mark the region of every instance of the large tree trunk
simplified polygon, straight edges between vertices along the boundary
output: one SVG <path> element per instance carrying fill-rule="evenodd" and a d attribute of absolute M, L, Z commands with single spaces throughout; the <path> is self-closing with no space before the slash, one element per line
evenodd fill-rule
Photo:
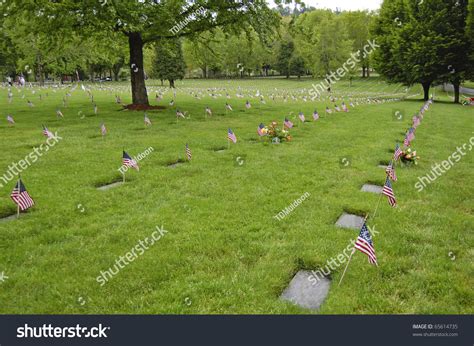
<path fill-rule="evenodd" d="M 365 78 L 366 76 L 366 67 L 364 66 L 362 66 L 362 78 Z"/>
<path fill-rule="evenodd" d="M 420 83 L 422 84 L 424 92 L 424 100 L 427 101 L 429 100 L 429 93 L 431 82 L 424 82 Z"/>
<path fill-rule="evenodd" d="M 459 103 L 460 95 L 460 81 L 459 79 L 455 79 L 452 83 L 454 88 L 454 103 Z"/>
<path fill-rule="evenodd" d="M 144 105 L 148 106 L 149 104 L 145 81 L 143 58 L 143 43 L 142 38 L 140 33 L 128 33 L 129 40 L 130 60 L 131 81 L 132 93 L 132 101 L 134 105 Z"/>
<path fill-rule="evenodd" d="M 173 79 L 169 79 L 168 82 L 169 80 L 169 84 L 170 88 L 175 88 L 175 84 Z"/>

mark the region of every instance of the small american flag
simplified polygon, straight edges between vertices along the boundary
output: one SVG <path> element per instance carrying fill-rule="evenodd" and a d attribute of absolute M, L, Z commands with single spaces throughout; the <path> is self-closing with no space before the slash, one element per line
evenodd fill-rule
<path fill-rule="evenodd" d="M 293 127 L 293 123 L 289 120 L 286 118 L 285 118 L 284 122 L 284 126 L 288 128 L 292 128 Z"/>
<path fill-rule="evenodd" d="M 48 138 L 52 138 L 54 137 L 52 133 L 43 125 L 43 135 L 47 137 Z"/>
<path fill-rule="evenodd" d="M 94 104 L 94 114 L 97 115 L 98 113 L 98 108 L 96 104 Z"/>
<path fill-rule="evenodd" d="M 232 111 L 233 110 L 231 106 L 231 105 L 226 102 L 226 108 L 227 110 Z"/>
<path fill-rule="evenodd" d="M 331 114 L 332 112 L 332 110 L 328 108 L 330 107 L 327 106 L 325 111 L 327 114 Z"/>
<path fill-rule="evenodd" d="M 396 201 L 392 187 L 390 182 L 390 178 L 388 176 L 383 187 L 382 194 L 388 197 L 388 201 L 391 206 L 394 207 L 396 206 Z"/>
<path fill-rule="evenodd" d="M 340 109 L 338 105 L 335 105 L 335 110 L 338 112 L 340 112 Z"/>
<path fill-rule="evenodd" d="M 300 120 L 304 123 L 305 121 L 305 117 L 303 113 L 301 112 L 299 112 L 299 116 L 298 114 Z"/>
<path fill-rule="evenodd" d="M 12 116 L 8 115 L 6 119 L 7 119 L 7 121 L 11 124 L 15 124 L 15 122 Z"/>
<path fill-rule="evenodd" d="M 235 135 L 229 127 L 228 132 L 228 137 L 227 135 L 228 140 L 232 141 L 234 143 L 238 142 L 237 141 L 237 139 Z"/>
<path fill-rule="evenodd" d="M 212 116 L 212 110 L 208 107 L 206 107 L 206 114 L 210 116 Z"/>
<path fill-rule="evenodd" d="M 105 125 L 103 122 L 101 125 L 101 132 L 102 136 L 105 136 L 107 134 L 107 130 Z"/>
<path fill-rule="evenodd" d="M 187 159 L 189 160 L 187 161 L 191 161 L 192 157 L 192 154 L 190 149 L 187 143 L 186 142 L 185 150 Z"/>
<path fill-rule="evenodd" d="M 397 161 L 403 153 L 401 149 L 400 148 L 399 144 L 397 142 L 394 154 L 393 160 Z"/>
<path fill-rule="evenodd" d="M 171 106 L 175 105 L 174 104 L 174 100 L 171 100 L 169 104 Z"/>
<path fill-rule="evenodd" d="M 319 119 L 319 115 L 316 109 L 313 113 L 313 118 L 315 121 Z"/>
<path fill-rule="evenodd" d="M 145 126 L 150 126 L 152 125 L 151 121 L 147 115 L 145 112 L 144 119 Z"/>
<path fill-rule="evenodd" d="M 252 108 L 251 107 L 251 105 L 249 101 L 246 101 L 245 107 L 248 109 Z"/>
<path fill-rule="evenodd" d="M 129 154 L 124 151 L 123 152 L 123 165 L 127 167 L 131 167 L 139 171 L 139 168 L 137 162 L 129 156 Z"/>
<path fill-rule="evenodd" d="M 60 109 L 58 109 L 56 113 L 58 117 L 59 117 L 63 118 L 64 116 Z"/>
<path fill-rule="evenodd" d="M 267 135 L 263 132 L 263 130 L 265 127 L 263 123 L 261 123 L 258 127 L 257 132 L 259 136 L 263 136 Z"/>
<path fill-rule="evenodd" d="M 386 170 L 387 175 L 389 176 L 392 181 L 397 181 L 397 178 L 394 167 L 393 166 L 393 161 L 391 161 L 387 167 Z"/>
<path fill-rule="evenodd" d="M 21 180 L 20 178 L 17 183 L 10 196 L 15 203 L 16 204 L 17 204 L 22 211 L 27 209 L 31 207 L 35 204 L 31 197 L 29 195 L 24 185 Z"/>
<path fill-rule="evenodd" d="M 410 146 L 410 141 L 408 137 L 409 136 L 406 136 L 403 143 L 405 147 L 406 145 L 406 147 Z"/>
<path fill-rule="evenodd" d="M 374 265 L 377 265 L 377 261 L 374 248 L 372 239 L 365 222 L 364 223 L 360 231 L 360 233 L 357 239 L 355 244 L 355 248 L 357 249 L 368 256 L 368 262 Z"/>
<path fill-rule="evenodd" d="M 343 101 L 342 106 L 342 108 L 344 112 L 348 112 L 348 109 L 345 103 Z"/>
<path fill-rule="evenodd" d="M 176 112 L 176 116 L 177 118 L 182 117 L 180 118 L 185 118 L 185 115 L 178 109 Z"/>
<path fill-rule="evenodd" d="M 27 100 L 28 106 L 30 107 L 34 107 L 34 104 L 29 100 Z"/>

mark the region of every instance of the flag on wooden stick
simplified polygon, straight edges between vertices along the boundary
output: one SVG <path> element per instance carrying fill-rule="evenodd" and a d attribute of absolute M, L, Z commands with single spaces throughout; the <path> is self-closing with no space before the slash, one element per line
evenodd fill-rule
<path fill-rule="evenodd" d="M 20 178 L 19 179 L 12 192 L 10 196 L 17 206 L 23 211 L 31 207 L 35 204 L 33 200 L 28 193 L 23 183 Z"/>
<path fill-rule="evenodd" d="M 136 161 L 132 158 L 130 156 L 127 152 L 123 151 L 123 164 L 124 166 L 133 168 L 139 171 L 139 167 Z"/>

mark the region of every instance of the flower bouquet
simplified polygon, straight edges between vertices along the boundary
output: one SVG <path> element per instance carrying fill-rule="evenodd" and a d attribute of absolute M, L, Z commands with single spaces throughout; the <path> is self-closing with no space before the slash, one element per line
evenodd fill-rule
<path fill-rule="evenodd" d="M 413 149 L 409 148 L 405 150 L 407 151 L 403 151 L 400 157 L 401 161 L 402 162 L 406 164 L 412 164 L 416 165 L 419 163 L 417 162 L 420 158 L 417 154 L 416 150 L 411 150 Z"/>
<path fill-rule="evenodd" d="M 283 141 L 287 141 L 287 142 L 291 141 L 292 138 L 288 130 L 284 128 L 279 127 L 277 122 L 273 121 L 270 125 L 259 128 L 259 133 L 262 137 L 267 138 L 270 142 L 275 143 L 279 143 Z"/>

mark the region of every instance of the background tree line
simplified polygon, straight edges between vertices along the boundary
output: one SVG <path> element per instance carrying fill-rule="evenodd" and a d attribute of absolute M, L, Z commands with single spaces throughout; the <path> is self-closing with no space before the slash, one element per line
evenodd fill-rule
<path fill-rule="evenodd" d="M 375 40 L 380 47 L 370 56 L 362 57 L 348 73 L 349 77 L 357 76 L 366 77 L 374 70 L 388 81 L 409 86 L 420 82 L 427 100 L 431 85 L 449 82 L 455 86 L 455 102 L 459 102 L 459 87 L 464 80 L 474 79 L 474 32 L 473 25 L 474 1 L 462 0 L 384 0 L 380 11 L 333 11 L 306 7 L 301 3 L 284 6 L 291 0 L 279 0 L 276 8 L 270 9 L 262 2 L 246 0 L 231 2 L 223 0 L 192 1 L 176 0 L 157 3 L 153 1 L 110 1 L 106 7 L 91 0 L 87 9 L 73 0 L 59 2 L 10 0 L 1 8 L 5 13 L 0 18 L 0 72 L 4 75 L 25 75 L 28 79 L 42 83 L 47 79 L 91 79 L 109 77 L 110 79 L 131 78 L 134 101 L 147 104 L 144 78 L 158 78 L 174 87 L 174 81 L 185 77 L 216 78 L 231 78 L 283 76 L 287 78 L 309 76 L 320 78 L 342 66 L 353 53 L 360 51 L 369 40 Z M 175 35 L 170 34 L 168 28 L 181 16 L 192 12 L 194 6 L 203 6 L 206 10 Z"/>

